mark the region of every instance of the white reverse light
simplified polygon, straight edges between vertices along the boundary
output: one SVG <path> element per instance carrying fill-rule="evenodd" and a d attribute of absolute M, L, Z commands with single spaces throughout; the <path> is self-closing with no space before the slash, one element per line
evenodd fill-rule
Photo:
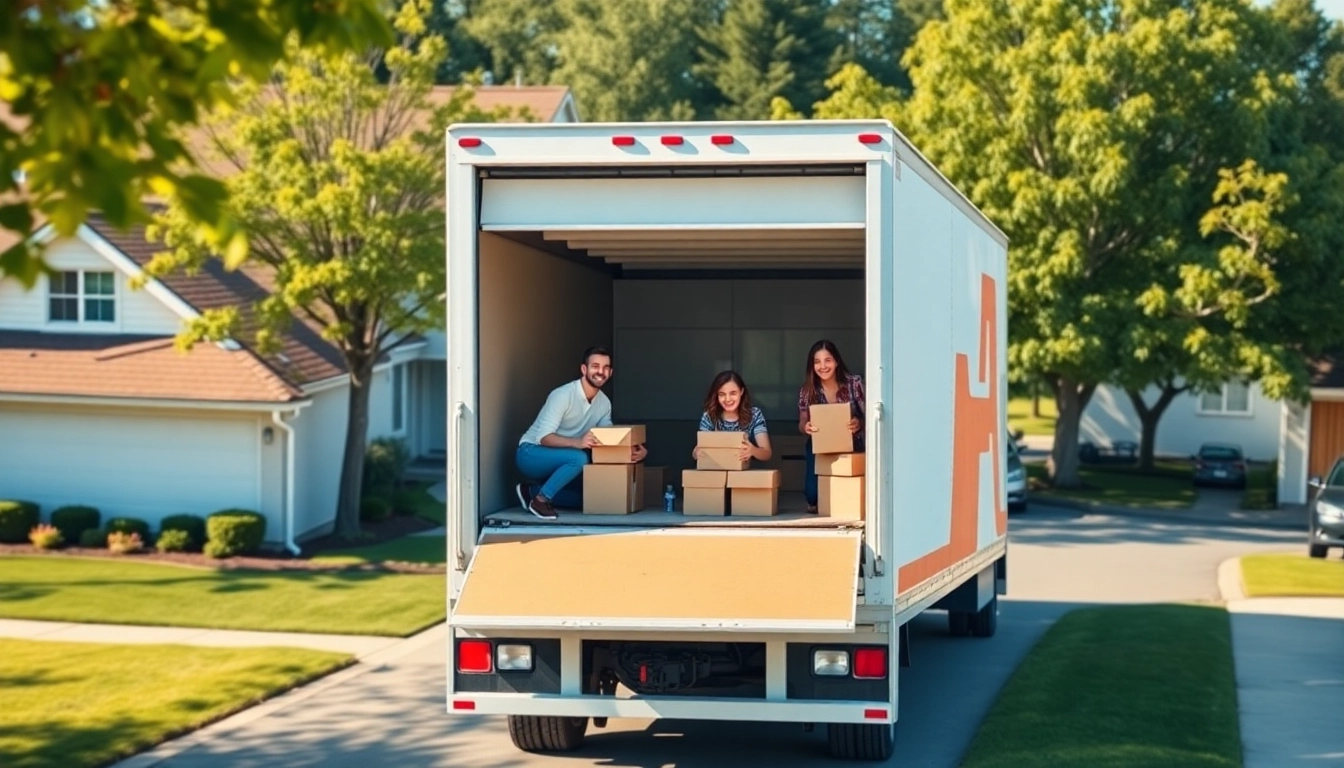
<path fill-rule="evenodd" d="M 843 650 L 816 650 L 813 658 L 814 666 L 814 674 L 821 676 L 844 676 L 849 674 L 850 665 L 848 652 Z"/>
<path fill-rule="evenodd" d="M 496 650 L 496 669 L 502 671 L 528 671 L 533 669 L 533 658 L 532 647 L 527 644 L 499 644 Z"/>

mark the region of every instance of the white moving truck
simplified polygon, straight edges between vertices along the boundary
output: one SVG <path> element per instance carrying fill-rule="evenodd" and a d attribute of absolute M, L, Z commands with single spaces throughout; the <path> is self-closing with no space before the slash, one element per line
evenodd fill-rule
<path fill-rule="evenodd" d="M 516 746 L 527 751 L 572 750 L 610 717 L 825 723 L 835 756 L 882 760 L 892 754 L 907 622 L 928 609 L 947 610 L 952 634 L 991 637 L 1006 579 L 1006 237 L 886 121 L 456 125 L 448 130 L 448 510 L 449 626 L 447 710 L 454 715 L 505 714 Z M 519 508 L 515 448 L 551 389 L 578 377 L 581 352 L 596 343 L 614 350 L 610 389 L 616 423 L 645 425 L 651 465 L 667 466 L 667 484 L 689 466 L 706 389 L 715 373 L 730 367 L 742 372 L 778 446 L 799 437 L 797 399 L 812 342 L 833 339 L 867 385 L 865 515 L 857 521 L 806 513 L 801 493 L 783 488 L 775 517 L 695 516 L 655 509 L 620 516 L 562 512 L 558 521 L 537 520 Z"/>

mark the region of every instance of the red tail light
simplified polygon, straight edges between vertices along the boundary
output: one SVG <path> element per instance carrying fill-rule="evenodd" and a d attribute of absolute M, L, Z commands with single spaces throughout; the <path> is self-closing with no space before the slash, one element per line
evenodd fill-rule
<path fill-rule="evenodd" d="M 854 677 L 860 679 L 882 679 L 886 677 L 888 672 L 887 665 L 887 648 L 876 647 L 878 648 L 858 648 L 854 654 Z"/>
<path fill-rule="evenodd" d="M 883 720 L 887 719 L 887 712 L 883 709 L 865 709 L 864 713 L 865 719 L 876 719 Z"/>
<path fill-rule="evenodd" d="M 473 701 L 458 700 L 452 703 L 452 708 L 455 710 L 475 710 L 476 706 Z"/>
<path fill-rule="evenodd" d="M 635 138 L 632 136 L 612 136 L 612 142 L 614 146 L 633 146 L 635 143 Z"/>
<path fill-rule="evenodd" d="M 462 673 L 475 674 L 486 674 L 493 671 L 493 650 L 492 645 L 489 641 L 481 640 L 461 640 L 458 646 L 457 661 L 457 670 Z"/>

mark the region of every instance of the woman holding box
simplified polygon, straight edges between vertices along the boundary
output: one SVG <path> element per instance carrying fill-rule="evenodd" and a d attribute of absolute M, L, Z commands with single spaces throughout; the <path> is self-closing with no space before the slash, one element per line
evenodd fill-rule
<path fill-rule="evenodd" d="M 819 431 L 810 421 L 810 405 L 817 404 L 849 402 L 851 406 L 850 432 L 854 435 L 854 453 L 863 453 L 863 415 L 865 408 L 865 394 L 861 377 L 850 373 L 836 345 L 829 340 L 822 339 L 813 345 L 808 354 L 804 383 L 799 392 L 799 431 L 808 438 L 805 447 L 805 477 L 804 492 L 809 512 L 817 512 L 818 484 L 811 435 Z"/>
<path fill-rule="evenodd" d="M 698 431 L 738 431 L 746 434 L 740 458 L 744 461 L 753 459 L 767 462 L 773 455 L 763 411 L 751 403 L 749 391 L 740 375 L 732 370 L 722 372 L 715 377 L 707 393 Z M 693 449 L 693 458 L 699 459 L 700 447 Z"/>

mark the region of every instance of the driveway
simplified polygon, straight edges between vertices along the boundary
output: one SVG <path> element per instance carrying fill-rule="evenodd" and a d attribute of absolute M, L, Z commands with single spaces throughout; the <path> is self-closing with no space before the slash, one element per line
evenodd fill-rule
<path fill-rule="evenodd" d="M 415 650 L 316 692 L 304 690 L 137 759 L 126 765 L 180 768 L 247 768 L 251 766 L 309 766 L 365 768 L 372 766 L 629 766 L 633 767 L 853 765 L 826 759 L 824 727 L 808 734 L 796 725 L 683 722 L 612 721 L 606 730 L 590 729 L 588 745 L 579 754 L 540 757 L 517 752 L 510 744 L 502 717 L 450 717 L 444 713 L 442 631 Z M 1301 533 L 1196 525 L 1034 508 L 1029 514 L 1012 517 L 1008 598 L 1003 602 L 997 637 L 989 640 L 949 638 L 943 614 L 924 615 L 912 627 L 912 668 L 901 670 L 901 718 L 894 765 L 955 768 L 1001 686 L 1044 631 L 1063 613 L 1085 604 L 1217 599 L 1216 565 L 1226 558 L 1246 552 L 1300 550 Z"/>

